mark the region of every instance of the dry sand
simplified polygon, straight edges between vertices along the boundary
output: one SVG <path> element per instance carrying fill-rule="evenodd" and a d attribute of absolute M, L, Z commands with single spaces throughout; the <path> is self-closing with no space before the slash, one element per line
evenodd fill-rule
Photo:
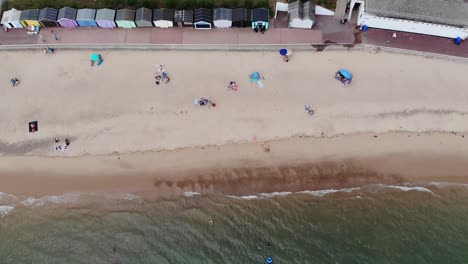
<path fill-rule="evenodd" d="M 89 67 L 89 51 L 59 51 L 50 56 L 37 51 L 0 52 L 1 69 L 0 76 L 4 84 L 0 93 L 0 191 L 28 195 L 40 195 L 73 191 L 121 191 L 154 195 L 187 191 L 241 193 L 307 188 L 335 188 L 370 182 L 403 182 L 410 176 L 414 180 L 428 180 L 467 181 L 468 137 L 468 94 L 463 76 L 468 72 L 468 63 L 383 53 L 373 54 L 362 52 L 295 52 L 290 63 L 284 63 L 275 52 L 102 51 L 105 62 L 101 67 Z M 338 68 L 348 68 L 355 76 L 351 86 L 343 87 L 332 77 Z M 157 64 L 164 64 L 171 78 L 170 84 L 154 85 L 154 75 Z M 67 152 L 54 151 L 53 137 L 71 138 L 72 144 Z M 248 75 L 257 70 L 265 77 L 263 90 L 248 81 Z M 194 98 L 207 97 L 218 103 L 216 108 L 205 108 L 194 105 Z M 28 134 L 27 122 L 39 120 L 39 133 Z M 238 92 L 227 91 L 226 84 L 234 79 L 241 87 Z M 304 112 L 304 104 L 310 104 L 317 112 L 312 118 Z M 21 84 L 14 88 L 9 86 L 9 79 L 19 77 Z"/>

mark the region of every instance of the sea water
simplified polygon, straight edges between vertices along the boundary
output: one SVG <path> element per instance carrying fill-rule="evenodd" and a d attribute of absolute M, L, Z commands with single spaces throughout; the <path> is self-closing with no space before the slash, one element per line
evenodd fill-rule
<path fill-rule="evenodd" d="M 0 263 L 219 263 L 265 263 L 269 256 L 276 263 L 468 263 L 468 185 L 445 183 L 428 183 L 421 185 L 391 185 L 375 184 L 343 189 L 311 190 L 254 194 L 243 196 L 229 196 L 216 193 L 205 195 L 192 192 L 175 199 L 150 202 L 131 194 L 117 194 L 109 195 L 73 193 L 56 196 L 18 198 L 4 193 L 0 194 Z"/>

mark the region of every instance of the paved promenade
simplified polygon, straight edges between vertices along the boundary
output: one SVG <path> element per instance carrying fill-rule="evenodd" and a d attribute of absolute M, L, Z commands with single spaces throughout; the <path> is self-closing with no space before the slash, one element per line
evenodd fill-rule
<path fill-rule="evenodd" d="M 172 28 L 168 29 L 146 28 L 123 29 L 81 28 L 70 29 L 64 28 L 43 28 L 40 35 L 28 35 L 25 29 L 14 29 L 7 32 L 0 31 L 0 45 L 35 44 L 57 45 L 64 44 L 99 44 L 103 45 L 107 44 L 118 45 L 147 44 L 224 44 L 236 45 L 251 44 L 261 45 L 276 44 L 319 44 L 323 43 L 322 34 L 321 30 L 308 30 L 275 28 L 267 30 L 265 34 L 257 33 L 250 29 L 242 28 L 202 30 L 196 30 L 192 28 Z M 55 40 L 54 35 L 58 36 L 58 40 Z"/>
<path fill-rule="evenodd" d="M 370 29 L 367 31 L 362 33 L 362 43 L 380 46 L 411 50 L 441 54 L 468 58 L 468 40 L 464 41 L 458 46 L 454 44 L 452 39 L 416 34 L 401 32 L 396 32 L 397 36 L 395 39 L 392 36 L 395 31 L 375 29 Z"/>

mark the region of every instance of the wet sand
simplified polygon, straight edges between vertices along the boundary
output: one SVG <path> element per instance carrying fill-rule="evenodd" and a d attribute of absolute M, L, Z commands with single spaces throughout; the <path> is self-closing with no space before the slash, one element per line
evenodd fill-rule
<path fill-rule="evenodd" d="M 468 183 L 468 138 L 461 134 L 439 133 L 414 134 L 410 133 L 388 133 L 379 135 L 369 134 L 359 134 L 327 138 L 312 138 L 300 137 L 275 141 L 224 145 L 182 149 L 182 150 L 65 158 L 24 156 L 20 157 L 4 157 L 0 159 L 1 176 L 0 183 L 3 192 L 21 196 L 33 196 L 54 195 L 71 192 L 133 193 L 149 199 L 169 198 L 181 195 L 185 192 L 197 192 L 202 193 L 217 192 L 234 195 L 246 195 L 254 193 L 294 191 L 325 189 L 337 189 L 377 183 L 392 184 L 433 181 L 440 182 L 457 182 Z"/>

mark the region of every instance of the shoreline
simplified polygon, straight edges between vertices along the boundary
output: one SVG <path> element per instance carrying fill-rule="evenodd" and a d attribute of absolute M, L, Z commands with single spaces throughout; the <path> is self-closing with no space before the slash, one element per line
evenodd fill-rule
<path fill-rule="evenodd" d="M 34 196 L 57 195 L 72 192 L 123 193 L 133 194 L 152 200 L 181 196 L 185 192 L 195 192 L 203 194 L 214 192 L 238 196 L 262 193 L 348 188 L 370 184 L 397 184 L 435 181 L 446 182 L 468 183 L 468 137 L 451 133 L 401 133 L 369 134 L 371 133 L 324 138 L 295 138 L 264 142 L 233 144 L 166 151 L 62 158 L 58 157 L 5 156 L 0 159 L 0 191 L 18 196 Z"/>

